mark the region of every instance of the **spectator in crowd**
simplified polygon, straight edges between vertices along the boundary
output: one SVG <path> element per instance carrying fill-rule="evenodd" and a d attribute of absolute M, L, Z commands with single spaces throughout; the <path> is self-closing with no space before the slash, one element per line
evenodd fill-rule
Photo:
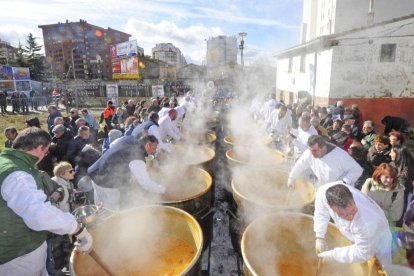
<path fill-rule="evenodd" d="M 74 175 L 75 171 L 70 163 L 64 161 L 57 164 L 54 169 L 54 177 L 51 179 L 56 182 L 63 190 L 63 197 L 58 204 L 58 208 L 64 212 L 70 213 L 74 210 L 73 206 L 75 195 L 73 184 L 71 181 L 74 179 Z"/>
<path fill-rule="evenodd" d="M 387 163 L 391 162 L 391 158 L 389 155 L 390 151 L 389 138 L 383 135 L 379 135 L 375 137 L 374 142 L 374 146 L 373 146 L 368 150 L 367 159 L 368 163 L 375 168 L 376 167 L 380 165 L 382 163 Z"/>
<path fill-rule="evenodd" d="M 98 140 L 97 139 L 97 135 L 99 130 L 99 124 L 93 115 L 89 113 L 88 109 L 84 108 L 81 111 L 82 116 L 83 116 L 87 123 L 90 129 L 91 136 L 91 140 L 94 141 Z"/>
<path fill-rule="evenodd" d="M 15 113 L 19 113 L 20 111 L 20 97 L 17 91 L 14 91 L 11 96 L 12 110 L 13 115 Z"/>
<path fill-rule="evenodd" d="M 38 110 L 39 104 L 39 97 L 38 93 L 34 90 L 32 89 L 30 92 L 29 96 L 30 96 L 31 109 L 32 111 L 34 110 Z"/>
<path fill-rule="evenodd" d="M 80 118 L 78 109 L 74 108 L 71 108 L 70 113 L 70 125 L 73 131 L 72 135 L 73 134 L 77 134 L 78 132 L 78 126 L 76 124 L 76 120 L 78 120 Z"/>
<path fill-rule="evenodd" d="M 124 108 L 117 107 L 115 114 L 113 115 L 111 124 L 113 129 L 117 129 L 121 131 L 122 132 L 124 132 L 125 128 L 124 124 L 125 118 L 126 120 L 127 113 Z"/>
<path fill-rule="evenodd" d="M 48 118 L 47 119 L 47 124 L 49 130 L 53 124 L 56 117 L 62 117 L 61 112 L 57 110 L 56 106 L 52 105 L 50 105 L 47 110 L 49 114 Z"/>
<path fill-rule="evenodd" d="M 127 105 L 125 107 L 127 115 L 128 116 L 133 116 L 135 111 L 136 107 L 134 100 L 130 99 L 129 98 Z"/>
<path fill-rule="evenodd" d="M 90 131 L 88 126 L 80 126 L 78 129 L 78 134 L 74 139 L 70 141 L 67 152 L 66 156 L 66 160 L 70 162 L 74 168 L 76 166 L 78 161 L 79 161 L 79 157 L 80 153 L 84 147 L 86 145 L 90 143 Z"/>
<path fill-rule="evenodd" d="M 19 96 L 20 96 L 20 98 L 21 108 L 23 113 L 27 113 L 29 112 L 28 101 L 29 100 L 26 94 L 24 93 L 26 92 L 21 92 Z"/>
<path fill-rule="evenodd" d="M 54 135 L 49 150 L 54 162 L 66 161 L 67 160 L 67 156 L 68 148 L 70 143 L 73 139 L 73 136 L 69 129 L 67 129 L 64 125 L 60 124 L 55 126 L 52 131 Z"/>
<path fill-rule="evenodd" d="M 320 120 L 320 125 L 327 129 L 333 125 L 332 115 L 330 114 L 328 114 L 327 109 L 324 107 L 323 107 L 318 110 L 318 114 L 321 121 Z"/>
<path fill-rule="evenodd" d="M 349 134 L 352 139 L 358 139 L 359 137 L 359 130 L 357 125 L 355 125 L 355 118 L 353 114 L 352 113 L 350 114 L 344 115 L 344 125 L 346 125 L 350 126 L 351 129 L 350 134 Z"/>
<path fill-rule="evenodd" d="M 327 130 L 320 124 L 320 119 L 316 116 L 312 116 L 311 119 L 311 123 L 316 130 L 317 130 L 318 134 L 328 139 L 329 139 L 329 135 Z"/>
<path fill-rule="evenodd" d="M 12 127 L 7 127 L 4 132 L 6 138 L 5 145 L 6 148 L 11 148 L 14 141 L 18 134 L 16 128 Z"/>
<path fill-rule="evenodd" d="M 338 132 L 339 133 L 334 134 L 332 138 L 335 140 L 337 146 L 341 148 L 346 151 L 349 149 L 353 142 L 353 139 L 346 133 L 342 131 Z"/>
<path fill-rule="evenodd" d="M 358 146 L 355 142 L 349 147 L 348 152 L 353 159 L 360 165 L 363 170 L 362 174 L 361 175 L 355 183 L 355 187 L 359 190 L 361 190 L 363 184 L 365 183 L 366 179 L 370 178 L 372 176 L 373 170 L 372 166 L 367 162 L 367 153 L 365 149 L 363 148 L 362 144 Z"/>
<path fill-rule="evenodd" d="M 339 118 L 335 118 L 333 121 L 333 122 L 332 126 L 328 127 L 328 133 L 331 138 L 335 133 L 340 132 L 343 124 L 343 123 L 341 119 Z"/>
<path fill-rule="evenodd" d="M 158 113 L 160 111 L 161 107 L 160 108 L 158 100 L 153 98 L 152 100 L 151 98 L 151 106 L 148 107 L 148 111 L 147 112 L 148 114 L 152 112 L 154 112 Z"/>
<path fill-rule="evenodd" d="M 373 121 L 369 120 L 368 120 L 363 123 L 362 131 L 363 135 L 361 142 L 364 147 L 364 149 L 369 150 L 374 144 L 374 140 L 377 135 L 377 131 L 376 133 L 375 128 Z"/>
<path fill-rule="evenodd" d="M 333 115 L 339 116 L 339 117 L 341 120 L 344 119 L 344 114 L 345 108 L 344 110 L 344 105 L 343 101 L 337 101 L 336 106 L 333 110 Z"/>
<path fill-rule="evenodd" d="M 396 222 L 400 219 L 403 213 L 404 203 L 404 186 L 399 183 L 396 169 L 392 165 L 385 163 L 381 163 L 375 170 L 371 178 L 368 178 L 362 187 L 361 192 L 367 195 L 375 201 L 383 210 L 389 222 L 390 226 L 396 226 Z"/>
<path fill-rule="evenodd" d="M 352 104 L 351 109 L 351 111 L 355 118 L 355 125 L 359 128 L 357 129 L 362 129 L 363 125 L 363 119 L 362 114 L 360 110 L 358 105 L 356 104 Z"/>
<path fill-rule="evenodd" d="M 0 103 L 1 113 L 3 113 L 3 114 L 7 113 L 7 96 L 5 92 L 1 91 L 0 92 Z"/>
<path fill-rule="evenodd" d="M 392 147 L 401 146 L 402 146 L 405 140 L 405 138 L 404 136 L 401 132 L 397 131 L 392 131 L 390 132 L 389 133 L 390 144 Z"/>
<path fill-rule="evenodd" d="M 102 118 L 105 122 L 105 132 L 108 133 L 112 128 L 112 119 L 115 113 L 115 108 L 112 101 L 108 101 L 107 103 L 107 107 L 104 110 L 102 114 Z"/>
<path fill-rule="evenodd" d="M 136 106 L 136 109 L 134 113 L 134 116 L 138 118 L 142 109 L 145 108 L 147 108 L 147 104 L 146 100 L 141 100 L 138 106 Z"/>
<path fill-rule="evenodd" d="M 394 116 L 392 116 L 386 115 L 381 121 L 382 124 L 385 125 L 384 134 L 387 135 L 393 130 L 401 132 L 405 132 L 407 128 L 408 125 L 406 120 L 402 118 Z"/>
<path fill-rule="evenodd" d="M 390 153 L 391 160 L 393 165 L 397 168 L 398 180 L 405 188 L 405 196 L 404 207 L 407 207 L 408 194 L 413 192 L 414 170 L 414 160 L 409 150 L 402 146 L 396 146 L 391 148 Z"/>
<path fill-rule="evenodd" d="M 27 127 L 34 127 L 41 128 L 39 119 L 37 118 L 39 117 L 33 117 L 33 118 L 26 120 L 26 123 Z"/>

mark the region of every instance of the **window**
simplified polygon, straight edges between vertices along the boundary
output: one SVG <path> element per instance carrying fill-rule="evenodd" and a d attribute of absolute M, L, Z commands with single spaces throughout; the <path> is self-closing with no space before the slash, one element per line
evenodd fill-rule
<path fill-rule="evenodd" d="M 288 69 L 288 73 L 292 73 L 292 57 L 290 57 L 289 60 Z"/>
<path fill-rule="evenodd" d="M 381 45 L 380 62 L 395 62 L 396 46 L 396 44 L 383 44 Z"/>
<path fill-rule="evenodd" d="M 300 59 L 300 71 L 301 73 L 305 73 L 306 61 L 306 55 L 302 55 Z"/>

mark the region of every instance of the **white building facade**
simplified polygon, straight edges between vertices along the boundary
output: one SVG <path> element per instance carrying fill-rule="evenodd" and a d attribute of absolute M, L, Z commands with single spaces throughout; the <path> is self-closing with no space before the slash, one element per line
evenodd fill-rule
<path fill-rule="evenodd" d="M 373 1 L 305 0 L 301 38 L 301 44 L 276 54 L 277 60 L 277 78 L 276 85 L 278 97 L 290 103 L 296 101 L 301 90 L 309 93 L 315 105 L 325 105 L 332 104 L 341 99 L 347 104 L 357 103 L 367 119 L 371 119 L 379 123 L 384 115 L 391 115 L 413 120 L 412 108 L 414 100 L 414 15 L 405 15 L 414 13 L 414 1 L 389 1 L 383 0 Z M 382 107 L 380 111 L 372 106 Z"/>
<path fill-rule="evenodd" d="M 174 46 L 172 43 L 159 43 L 161 44 L 156 44 L 156 46 L 152 48 L 152 55 L 153 59 L 155 59 L 160 60 L 165 62 L 169 65 L 176 66 L 177 69 L 182 67 L 186 65 L 187 64 L 184 56 L 179 48 Z"/>
<path fill-rule="evenodd" d="M 206 64 L 208 68 L 220 66 L 235 66 L 237 63 L 237 50 L 238 52 L 237 43 L 237 37 L 218 36 L 218 37 L 209 38 L 207 41 L 207 47 Z"/>

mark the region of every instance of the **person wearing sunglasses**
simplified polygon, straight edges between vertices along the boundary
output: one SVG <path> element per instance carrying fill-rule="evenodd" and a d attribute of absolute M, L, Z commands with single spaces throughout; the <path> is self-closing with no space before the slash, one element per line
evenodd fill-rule
<path fill-rule="evenodd" d="M 52 177 L 52 181 L 53 180 L 62 187 L 64 191 L 64 195 L 62 200 L 58 206 L 63 212 L 69 212 L 73 211 L 72 206 L 74 199 L 74 191 L 72 182 L 70 181 L 74 179 L 74 174 L 75 172 L 70 163 L 64 161 L 57 164 L 54 168 L 54 175 L 56 176 Z"/>

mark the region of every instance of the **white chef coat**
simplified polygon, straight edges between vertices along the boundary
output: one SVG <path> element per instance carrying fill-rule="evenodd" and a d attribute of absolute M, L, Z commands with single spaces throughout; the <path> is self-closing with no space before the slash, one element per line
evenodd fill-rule
<path fill-rule="evenodd" d="M 308 148 L 300 157 L 295 164 L 290 173 L 288 182 L 290 183 L 307 171 L 311 169 L 313 173 L 318 179 L 318 184 L 321 185 L 332 182 L 342 180 L 347 184 L 353 186 L 363 172 L 363 170 L 359 164 L 345 151 L 335 146 L 335 148 L 320 158 L 314 158 Z"/>
<path fill-rule="evenodd" d="M 162 140 L 166 140 L 169 136 L 170 137 L 177 141 L 181 139 L 181 134 L 177 127 L 173 122 L 168 114 L 167 115 L 159 119 L 159 130 L 160 136 Z"/>
<path fill-rule="evenodd" d="M 349 239 L 353 243 L 351 246 L 339 247 L 332 249 L 332 253 L 335 260 L 342 263 L 361 263 L 370 259 L 371 257 L 376 256 L 383 265 L 392 264 L 391 250 L 392 238 L 387 219 L 382 209 L 372 199 L 353 187 L 347 185 L 351 192 L 358 210 L 352 221 L 348 221 L 339 217 L 329 206 L 326 197 L 326 190 L 331 186 L 339 184 L 344 185 L 339 182 L 334 182 L 325 185 L 318 189 L 315 201 L 314 224 L 314 230 L 316 237 L 324 238 L 326 234 L 329 221 L 331 217 L 335 224 L 343 235 Z"/>

